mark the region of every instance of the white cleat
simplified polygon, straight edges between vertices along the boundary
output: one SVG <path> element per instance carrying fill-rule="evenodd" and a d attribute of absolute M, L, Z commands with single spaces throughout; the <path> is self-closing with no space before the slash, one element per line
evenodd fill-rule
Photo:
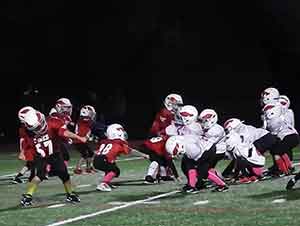
<path fill-rule="evenodd" d="M 112 189 L 107 183 L 102 183 L 104 182 L 100 183 L 97 187 L 96 190 L 101 191 L 109 192 L 113 190 Z"/>

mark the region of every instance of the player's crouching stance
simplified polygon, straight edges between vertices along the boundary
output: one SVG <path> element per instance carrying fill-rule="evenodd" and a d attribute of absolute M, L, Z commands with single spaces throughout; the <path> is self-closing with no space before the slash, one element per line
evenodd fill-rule
<path fill-rule="evenodd" d="M 78 139 L 85 143 L 87 138 L 78 136 L 75 134 L 67 130 L 66 127 L 61 119 L 51 117 L 46 120 L 44 114 L 34 109 L 22 108 L 19 112 L 19 117 L 21 121 L 25 126 L 27 130 L 26 134 L 27 138 L 35 149 L 35 154 L 33 162 L 33 168 L 29 180 L 28 187 L 26 193 L 22 195 L 21 204 L 23 206 L 28 206 L 32 205 L 32 196 L 38 186 L 45 178 L 47 164 L 49 164 L 55 175 L 59 177 L 63 183 L 66 194 L 66 201 L 71 202 L 81 202 L 77 194 L 73 192 L 69 173 L 64 163 L 59 147 L 60 143 L 59 142 L 60 138 L 65 138 Z"/>
<path fill-rule="evenodd" d="M 169 138 L 166 143 L 166 149 L 169 154 L 174 157 L 179 155 L 183 155 L 182 159 L 181 166 L 183 172 L 187 178 L 187 184 L 183 187 L 183 191 L 189 193 L 197 193 L 199 190 L 204 188 L 204 179 L 208 179 L 217 185 L 216 189 L 213 191 L 222 192 L 228 190 L 228 187 L 223 180 L 219 177 L 214 169 L 210 167 L 210 163 L 215 156 L 216 149 L 215 144 L 210 141 L 197 136 L 191 135 L 183 135 L 185 136 L 176 135 Z"/>
<path fill-rule="evenodd" d="M 105 134 L 107 138 L 100 141 L 97 146 L 94 156 L 93 161 L 93 166 L 97 169 L 101 171 L 105 172 L 105 176 L 103 178 L 101 183 L 97 186 L 96 190 L 108 192 L 112 190 L 115 186 L 111 184 L 112 179 L 120 175 L 120 168 L 116 165 L 116 161 L 117 157 L 121 154 L 125 154 L 125 155 L 129 154 L 132 150 L 129 146 L 127 141 L 128 137 L 127 133 L 121 124 L 112 124 L 108 126 Z M 145 155 L 141 154 L 143 157 L 147 157 Z"/>
<path fill-rule="evenodd" d="M 265 164 L 265 158 L 256 148 L 253 143 L 244 142 L 243 137 L 233 130 L 228 133 L 226 137 L 226 141 L 227 151 L 232 152 L 232 154 L 236 160 L 235 171 L 234 179 L 237 180 L 238 178 L 240 183 L 249 183 L 258 181 L 258 178 L 262 177 L 263 168 Z"/>

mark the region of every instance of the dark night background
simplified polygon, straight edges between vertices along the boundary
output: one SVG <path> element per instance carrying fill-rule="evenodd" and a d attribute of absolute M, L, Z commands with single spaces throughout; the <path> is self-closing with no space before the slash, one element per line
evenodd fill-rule
<path fill-rule="evenodd" d="M 58 97 L 69 97 L 73 103 L 75 115 L 82 104 L 89 103 L 96 105 L 98 115 L 103 114 L 106 122 L 122 122 L 126 127 L 131 138 L 141 138 L 145 137 L 155 115 L 162 105 L 163 98 L 172 91 L 182 95 L 185 103 L 195 105 L 199 111 L 207 107 L 213 108 L 218 112 L 221 124 L 229 117 L 238 117 L 253 125 L 260 126 L 260 112 L 259 101 L 260 91 L 269 86 L 274 86 L 283 94 L 288 95 L 291 101 L 291 107 L 295 112 L 297 129 L 300 125 L 296 117 L 300 112 L 297 101 L 298 75 L 300 71 L 300 1 L 265 0 L 253 1 L 219 1 L 215 0 L 194 2 L 165 0 L 139 1 L 110 0 L 93 2 L 87 1 L 1 1 L 1 41 L 0 45 L 1 99 L 1 115 L 0 128 L 5 136 L 0 138 L 1 142 L 17 141 L 17 112 L 20 107 L 30 104 L 36 105 L 47 114 L 50 108 Z M 30 98 L 23 93 L 31 85 L 39 90 L 38 95 Z"/>

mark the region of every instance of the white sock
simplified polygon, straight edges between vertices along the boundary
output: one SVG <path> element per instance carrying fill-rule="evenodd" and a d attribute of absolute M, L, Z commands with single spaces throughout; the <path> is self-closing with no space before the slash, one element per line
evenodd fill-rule
<path fill-rule="evenodd" d="M 151 162 L 150 166 L 149 164 L 147 175 L 149 175 L 153 178 L 155 179 L 157 175 L 159 167 L 159 165 L 156 161 L 152 161 L 154 162 Z"/>
<path fill-rule="evenodd" d="M 160 166 L 160 176 L 164 177 L 167 176 L 166 168 L 164 166 Z"/>

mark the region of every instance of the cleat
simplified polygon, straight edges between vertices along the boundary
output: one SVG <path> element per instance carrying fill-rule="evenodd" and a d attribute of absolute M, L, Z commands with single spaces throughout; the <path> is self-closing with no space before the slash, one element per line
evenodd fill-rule
<path fill-rule="evenodd" d="M 224 192 L 228 191 L 229 187 L 226 185 L 222 186 L 219 186 L 213 190 L 211 191 L 216 192 Z"/>
<path fill-rule="evenodd" d="M 65 196 L 67 196 L 66 201 L 68 202 L 75 203 L 79 203 L 80 202 L 80 198 L 79 197 L 76 193 L 72 192 L 73 193 L 69 193 Z"/>
<path fill-rule="evenodd" d="M 144 184 L 155 184 L 155 181 L 153 177 L 149 175 L 148 174 L 145 178 Z"/>
<path fill-rule="evenodd" d="M 286 186 L 286 190 L 292 190 L 295 184 L 296 184 L 296 180 L 293 178 L 289 180 Z"/>
<path fill-rule="evenodd" d="M 119 187 L 111 183 L 108 183 L 109 187 L 113 189 L 115 189 Z"/>
<path fill-rule="evenodd" d="M 23 207 L 27 207 L 32 205 L 32 195 L 28 194 L 24 194 L 23 193 L 22 198 L 20 202 Z"/>
<path fill-rule="evenodd" d="M 112 188 L 106 183 L 103 182 L 99 184 L 96 188 L 96 190 L 101 191 L 108 192 L 112 191 Z"/>
<path fill-rule="evenodd" d="M 18 184 L 21 183 L 19 184 L 24 183 L 24 181 L 18 177 L 15 177 L 12 181 L 13 184 Z"/>
<path fill-rule="evenodd" d="M 191 185 L 186 184 L 182 189 L 182 193 L 183 192 L 194 194 L 199 193 L 199 190 L 197 188 L 193 187 L 189 186 Z"/>

